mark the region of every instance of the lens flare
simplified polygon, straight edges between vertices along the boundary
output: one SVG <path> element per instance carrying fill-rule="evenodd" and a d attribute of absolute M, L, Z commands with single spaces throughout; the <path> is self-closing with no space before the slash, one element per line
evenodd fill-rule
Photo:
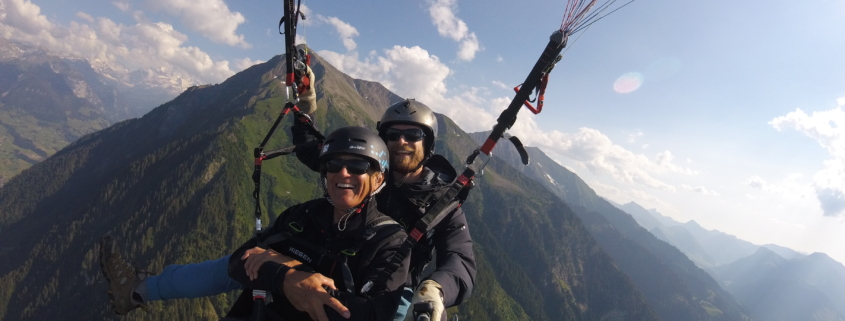
<path fill-rule="evenodd" d="M 643 75 L 637 72 L 629 72 L 619 77 L 614 83 L 613 87 L 615 91 L 621 94 L 625 94 L 630 93 L 638 89 L 643 83 Z"/>

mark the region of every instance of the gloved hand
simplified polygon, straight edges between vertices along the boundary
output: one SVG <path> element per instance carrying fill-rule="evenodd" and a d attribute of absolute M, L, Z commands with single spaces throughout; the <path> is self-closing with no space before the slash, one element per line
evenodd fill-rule
<path fill-rule="evenodd" d="M 411 305 L 422 302 L 431 302 L 433 307 L 432 316 L 431 320 L 439 320 L 445 309 L 443 301 L 443 297 L 442 286 L 434 280 L 426 280 L 419 285 L 415 292 L 411 301 Z"/>
<path fill-rule="evenodd" d="M 309 80 L 308 88 L 304 91 L 300 93 L 298 97 L 300 101 L 297 105 L 302 112 L 306 114 L 313 114 L 317 108 L 315 87 L 316 79 L 313 72 L 309 66 L 306 66 L 306 74 Z"/>

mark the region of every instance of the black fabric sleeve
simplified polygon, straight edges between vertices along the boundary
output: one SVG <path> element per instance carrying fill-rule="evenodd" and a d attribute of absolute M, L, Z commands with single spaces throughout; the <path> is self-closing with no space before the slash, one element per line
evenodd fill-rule
<path fill-rule="evenodd" d="M 438 226 L 433 236 L 436 253 L 436 270 L 427 278 L 433 280 L 442 286 L 444 297 L 444 306 L 449 307 L 459 305 L 469 297 L 472 291 L 476 275 L 476 264 L 472 247 L 473 243 L 469 231 L 466 218 L 462 210 L 458 208 L 443 220 L 449 223 L 442 227 Z"/>
<path fill-rule="evenodd" d="M 291 129 L 293 145 L 299 145 L 320 140 L 312 131 L 312 128 L 307 124 L 298 120 L 296 117 L 292 117 L 293 123 Z M 316 144 L 298 149 L 295 154 L 298 160 L 309 168 L 314 171 L 319 171 L 319 155 L 322 142 L 321 140 L 320 144 Z"/>
<path fill-rule="evenodd" d="M 278 233 L 280 230 L 279 222 L 283 222 L 285 217 L 297 209 L 300 205 L 295 205 L 282 212 L 277 219 L 275 224 L 271 226 L 256 237 L 252 238 L 236 250 L 231 256 L 229 262 L 228 271 L 229 277 L 239 282 L 246 288 L 282 293 L 284 291 L 275 291 L 282 289 L 285 274 L 289 268 L 281 264 L 274 262 L 265 262 L 259 269 L 258 278 L 255 280 L 250 280 L 244 268 L 244 262 L 241 258 L 247 250 L 259 246 L 260 242 L 264 240 L 269 236 Z"/>

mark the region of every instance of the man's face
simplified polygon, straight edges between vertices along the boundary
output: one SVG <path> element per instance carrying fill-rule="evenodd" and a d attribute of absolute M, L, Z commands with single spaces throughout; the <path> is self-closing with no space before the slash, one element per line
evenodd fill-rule
<path fill-rule="evenodd" d="M 400 135 L 397 140 L 392 140 L 389 134 L 391 130 L 396 131 L 403 131 L 411 129 L 416 129 L 423 132 L 421 127 L 413 125 L 403 124 L 391 125 L 387 130 L 388 133 L 387 146 L 390 156 L 390 166 L 391 170 L 404 174 L 411 172 L 421 163 L 424 158 L 424 146 L 423 144 L 424 138 L 414 142 L 409 142 L 407 135 Z"/>

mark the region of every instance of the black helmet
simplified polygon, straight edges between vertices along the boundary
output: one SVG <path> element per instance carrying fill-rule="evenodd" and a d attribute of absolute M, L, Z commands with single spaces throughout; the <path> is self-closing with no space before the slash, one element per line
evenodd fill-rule
<path fill-rule="evenodd" d="M 424 140 L 424 146 L 425 158 L 429 157 L 433 154 L 438 125 L 436 117 L 433 111 L 425 105 L 412 99 L 407 99 L 394 104 L 387 109 L 380 120 L 377 124 L 377 129 L 380 135 L 386 142 L 386 132 L 389 127 L 395 124 L 407 124 L 421 126 L 426 136 Z"/>
<path fill-rule="evenodd" d="M 363 156 L 371 161 L 371 165 L 377 170 L 381 172 L 387 172 L 389 165 L 389 161 L 387 149 L 385 143 L 377 134 L 366 128 L 353 126 L 336 129 L 327 136 L 321 151 L 319 158 L 320 163 L 327 161 L 330 156 L 338 154 L 350 154 Z"/>

